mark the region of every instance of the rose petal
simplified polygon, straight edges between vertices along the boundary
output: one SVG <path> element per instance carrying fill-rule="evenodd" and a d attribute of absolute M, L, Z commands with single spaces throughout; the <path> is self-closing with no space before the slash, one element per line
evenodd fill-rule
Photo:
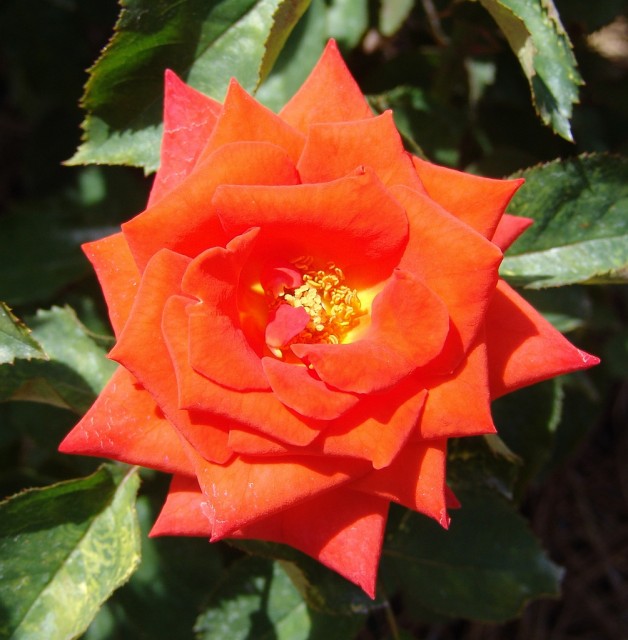
<path fill-rule="evenodd" d="M 185 438 L 191 440 L 202 453 L 213 461 L 221 463 L 229 459 L 233 454 L 227 447 L 227 432 L 213 421 L 200 422 L 191 420 L 189 412 L 180 410 L 178 404 L 178 392 L 172 364 L 161 330 L 163 309 L 169 297 L 179 293 L 181 279 L 190 259 L 165 249 L 156 254 L 147 265 L 129 319 L 110 356 L 129 370 L 153 397 L 168 419 Z"/>
<path fill-rule="evenodd" d="M 421 383 L 428 387 L 429 393 L 417 432 L 423 439 L 468 436 L 492 433 L 496 431 L 492 420 L 490 404 L 491 399 L 488 378 L 488 365 L 483 332 L 464 360 L 452 374 L 447 376 L 435 376 L 430 379 L 421 379 Z"/>
<path fill-rule="evenodd" d="M 266 357 L 262 359 L 264 371 L 275 395 L 283 404 L 301 415 L 320 420 L 332 420 L 340 417 L 359 402 L 359 398 L 355 395 L 332 389 L 322 381 L 313 377 L 312 372 L 302 365 L 285 363 L 274 358 Z"/>
<path fill-rule="evenodd" d="M 82 249 L 92 264 L 96 272 L 107 304 L 110 320 L 116 336 L 121 332 L 129 316 L 141 276 L 123 234 L 117 233 L 102 239 L 82 245 Z"/>
<path fill-rule="evenodd" d="M 162 328 L 175 369 L 178 391 L 178 405 L 180 409 L 198 410 L 225 424 L 242 425 L 256 430 L 288 443 L 302 446 L 308 444 L 318 435 L 320 428 L 315 422 L 298 416 L 289 410 L 270 392 L 252 390 L 241 392 L 217 384 L 195 371 L 189 364 L 189 337 L 187 329 L 187 313 L 188 299 L 181 297 L 171 297 L 165 305 Z"/>
<path fill-rule="evenodd" d="M 191 450 L 188 454 L 194 462 L 199 483 L 209 503 L 208 510 L 214 513 L 207 516 L 213 520 L 212 542 L 230 536 L 235 532 L 262 519 L 298 505 L 339 486 L 361 477 L 368 471 L 369 463 L 330 457 L 319 457 L 315 459 L 300 457 L 269 458 L 262 464 L 254 458 L 236 457 L 224 466 L 208 462 Z"/>
<path fill-rule="evenodd" d="M 481 177 L 433 164 L 413 156 L 413 161 L 419 176 L 429 196 L 445 209 L 487 238 L 492 238 L 499 221 L 513 195 L 523 183 L 524 179 L 502 180 Z"/>
<path fill-rule="evenodd" d="M 205 513 L 211 511 L 208 507 L 207 500 L 202 492 L 196 479 L 180 475 L 174 475 L 164 504 L 159 515 L 150 532 L 150 537 L 163 536 L 198 536 L 210 538 L 212 531 L 212 522 Z"/>
<path fill-rule="evenodd" d="M 427 394 L 426 390 L 419 389 L 413 381 L 410 385 L 406 384 L 398 385 L 387 392 L 366 397 L 356 409 L 328 427 L 313 445 L 324 455 L 338 455 L 356 457 L 370 461 L 376 470 L 390 465 L 405 445 L 417 426 Z"/>
<path fill-rule="evenodd" d="M 391 190 L 407 211 L 410 228 L 408 245 L 399 266 L 419 275 L 425 282 L 445 303 L 452 322 L 457 330 L 463 351 L 468 350 L 480 328 L 498 279 L 498 268 L 502 258 L 501 252 L 490 242 L 448 213 L 427 197 L 403 187 L 396 187 Z"/>
<path fill-rule="evenodd" d="M 229 432 L 228 446 L 236 453 L 244 455 L 268 456 L 294 454 L 300 453 L 303 449 L 280 442 L 267 435 L 258 433 L 240 428 L 232 428 Z"/>
<path fill-rule="evenodd" d="M 388 500 L 354 491 L 349 488 L 340 487 L 295 507 L 260 521 L 232 534 L 234 538 L 252 538 L 287 544 L 309 555 L 363 589 L 370 597 L 374 599 L 377 573 L 388 511 Z"/>
<path fill-rule="evenodd" d="M 250 230 L 227 245 L 226 249 L 218 247 L 207 250 L 191 262 L 182 279 L 182 289 L 185 293 L 198 299 L 199 303 L 186 305 L 186 318 L 177 316 L 176 322 L 187 322 L 189 329 L 189 345 L 188 356 L 190 366 L 199 373 L 217 383 L 238 390 L 266 390 L 270 388 L 262 367 L 259 355 L 251 346 L 240 325 L 240 315 L 238 305 L 238 295 L 241 271 L 255 242 L 256 230 Z M 177 332 L 177 324 L 171 329 Z"/>
<path fill-rule="evenodd" d="M 293 307 L 287 304 L 282 304 L 270 313 L 269 320 L 265 332 L 265 339 L 266 343 L 271 350 L 277 349 L 281 349 L 306 328 L 310 321 L 310 317 L 306 310 L 302 307 Z"/>
<path fill-rule="evenodd" d="M 407 272 L 396 270 L 384 288 L 374 299 L 371 314 L 371 323 L 364 338 L 351 343 L 334 345 L 328 344 L 294 344 L 291 348 L 295 355 L 312 366 L 323 381 L 341 390 L 358 393 L 369 393 L 390 387 L 437 356 L 443 347 L 449 328 L 449 320 L 446 308 L 442 301 L 417 278 Z"/>
<path fill-rule="evenodd" d="M 446 529 L 449 524 L 446 501 L 448 493 L 445 483 L 446 440 L 431 440 L 427 442 L 406 445 L 390 466 L 379 470 L 375 470 L 352 484 L 352 488 L 372 494 L 395 502 L 433 518 Z"/>
<path fill-rule="evenodd" d="M 155 204 L 122 226 L 123 231 L 138 267 L 143 270 L 151 256 L 164 247 L 193 258 L 212 246 L 224 246 L 227 240 L 215 211 L 211 204 L 216 188 L 223 184 L 293 185 L 299 182 L 298 174 L 293 163 L 282 148 L 266 142 L 235 142 L 219 149 L 204 161 L 197 164 L 195 169 L 186 180 L 173 189 Z"/>
<path fill-rule="evenodd" d="M 184 180 L 194 167 L 201 151 L 209 139 L 217 119 L 222 110 L 222 105 L 211 98 L 197 91 L 179 79 L 175 73 L 170 70 L 165 70 L 164 127 L 161 145 L 161 160 L 149 198 L 149 207 L 155 203 Z"/>
<path fill-rule="evenodd" d="M 240 86 L 236 80 L 232 79 L 229 86 L 222 110 L 210 139 L 201 154 L 200 160 L 210 157 L 215 151 L 223 146 L 236 142 L 266 142 L 281 147 L 296 165 L 305 141 L 303 134 L 290 126 L 281 118 L 255 100 Z"/>
<path fill-rule="evenodd" d="M 297 165 L 298 170 L 303 182 L 325 182 L 340 178 L 350 173 L 360 166 L 365 165 L 373 169 L 381 181 L 387 186 L 402 184 L 424 193 L 423 187 L 414 167 L 410 156 L 404 149 L 403 144 L 393 120 L 391 111 L 387 111 L 378 116 L 351 122 L 317 124 L 310 126 L 305 147 Z"/>
<path fill-rule="evenodd" d="M 309 124 L 320 122 L 341 122 L 372 117 L 372 112 L 361 91 L 347 67 L 339 52 L 335 41 L 330 40 L 317 64 L 299 90 L 280 112 L 280 117 L 290 125 L 307 134 Z"/>
<path fill-rule="evenodd" d="M 522 387 L 559 375 L 591 367 L 599 363 L 599 359 L 580 350 L 575 347 L 504 281 L 500 280 L 494 297 L 488 311 L 486 327 L 491 394 L 493 399 Z"/>
<path fill-rule="evenodd" d="M 370 169 L 327 183 L 279 187 L 249 186 L 223 186 L 217 189 L 213 202 L 228 236 L 238 235 L 252 227 L 260 227 L 258 260 L 264 264 L 282 264 L 304 255 L 313 256 L 318 264 L 333 262 L 342 269 L 349 284 L 354 287 L 376 283 L 387 277 L 400 260 L 407 238 L 407 219 L 405 213 Z"/>
<path fill-rule="evenodd" d="M 509 248 L 520 235 L 534 223 L 534 219 L 504 214 L 499 223 L 491 241 L 500 248 L 504 252 Z"/>
<path fill-rule="evenodd" d="M 165 417 L 150 394 L 140 386 L 130 373 L 123 368 L 119 367 L 87 413 L 62 442 L 58 448 L 62 452 L 109 458 L 170 473 L 193 474 L 194 470 L 185 454 L 175 429 Z"/>

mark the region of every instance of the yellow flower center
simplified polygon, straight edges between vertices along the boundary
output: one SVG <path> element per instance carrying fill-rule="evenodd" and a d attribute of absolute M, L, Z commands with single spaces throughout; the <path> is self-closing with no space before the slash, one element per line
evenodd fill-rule
<path fill-rule="evenodd" d="M 275 307 L 282 303 L 286 303 L 296 308 L 301 307 L 309 314 L 310 320 L 305 328 L 292 342 L 339 344 L 348 333 L 358 325 L 362 316 L 366 315 L 367 311 L 363 309 L 356 290 L 344 284 L 345 278 L 343 271 L 332 263 L 328 263 L 327 269 L 312 269 L 313 259 L 308 256 L 293 261 L 294 267 L 301 272 L 303 284 L 294 289 L 285 288 L 278 295 L 274 303 Z"/>

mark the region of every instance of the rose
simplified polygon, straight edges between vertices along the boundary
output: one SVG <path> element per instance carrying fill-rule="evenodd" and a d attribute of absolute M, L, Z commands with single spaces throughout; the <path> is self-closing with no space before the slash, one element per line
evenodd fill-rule
<path fill-rule="evenodd" d="M 497 275 L 503 251 L 530 223 L 503 212 L 521 180 L 489 180 L 436 166 L 405 153 L 390 112 L 374 117 L 332 41 L 309 78 L 278 116 L 263 108 L 233 81 L 222 106 L 167 73 L 162 160 L 146 210 L 123 226 L 121 232 L 84 246 L 102 285 L 118 341 L 110 356 L 121 365 L 90 411 L 62 443 L 61 451 L 108 457 L 174 474 L 170 492 L 152 533 L 262 539 L 287 543 L 318 559 L 373 595 L 388 507 L 391 500 L 448 524 L 447 508 L 456 502 L 444 483 L 447 438 L 494 432 L 489 401 L 522 386 L 594 364 L 598 360 L 574 348 Z"/>

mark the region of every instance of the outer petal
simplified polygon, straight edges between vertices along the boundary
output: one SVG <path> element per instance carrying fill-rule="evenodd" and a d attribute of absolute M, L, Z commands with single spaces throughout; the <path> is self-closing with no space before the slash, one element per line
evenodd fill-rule
<path fill-rule="evenodd" d="M 128 319 L 141 277 L 125 238 L 122 233 L 117 233 L 97 241 L 87 243 L 82 246 L 84 252 L 92 264 L 96 272 L 104 294 L 110 318 L 115 334 L 119 335 Z"/>
<path fill-rule="evenodd" d="M 297 166 L 303 182 L 325 182 L 343 177 L 362 165 L 370 166 L 386 186 L 402 184 L 421 192 L 425 192 L 415 170 L 410 155 L 405 151 L 400 137 L 393 120 L 391 110 L 378 116 L 351 122 L 316 124 L 310 127 L 305 147 Z"/>
<path fill-rule="evenodd" d="M 336 388 L 357 393 L 369 393 L 390 387 L 423 365 L 427 364 L 441 352 L 449 329 L 449 320 L 446 308 L 442 301 L 417 278 L 409 273 L 397 270 L 384 288 L 374 300 L 371 315 L 371 324 L 363 338 L 351 343 L 334 345 L 322 344 L 294 344 L 291 348 L 297 357 L 311 364 L 322 380 Z"/>
<path fill-rule="evenodd" d="M 328 457 L 310 458 L 292 457 L 269 459 L 262 464 L 254 458 L 237 457 L 225 465 L 218 465 L 207 462 L 193 451 L 188 451 L 195 464 L 197 477 L 208 502 L 208 516 L 213 522 L 212 541 L 231 536 L 237 530 L 314 498 L 364 475 L 370 466 L 365 462 Z"/>
<path fill-rule="evenodd" d="M 339 122 L 362 119 L 372 116 L 372 112 L 361 91 L 345 64 L 334 41 L 330 40 L 316 66 L 296 94 L 286 105 L 279 114 L 282 119 L 292 126 L 306 134 L 309 124 L 321 122 Z"/>
<path fill-rule="evenodd" d="M 388 500 L 340 487 L 234 532 L 230 537 L 259 539 L 287 544 L 308 554 L 364 589 L 373 598 L 388 508 Z M 151 532 L 151 536 L 167 535 L 190 536 L 210 536 L 212 531 L 212 520 L 207 516 L 208 502 L 195 479 L 181 476 L 174 476 L 165 504 Z"/>
<path fill-rule="evenodd" d="M 163 249 L 151 260 L 145 272 L 128 322 L 110 356 L 125 366 L 151 394 L 168 419 L 184 437 L 190 440 L 199 451 L 213 461 L 224 462 L 233 455 L 227 447 L 227 430 L 217 426 L 215 417 L 205 415 L 201 421 L 198 415 L 192 418 L 188 412 L 179 409 L 177 388 L 172 363 L 161 330 L 162 313 L 167 300 L 171 295 L 179 293 L 181 278 L 189 263 L 189 258 Z"/>
<path fill-rule="evenodd" d="M 407 211 L 410 228 L 408 246 L 399 266 L 419 275 L 425 282 L 446 304 L 451 320 L 459 335 L 463 352 L 467 350 L 473 342 L 481 326 L 498 279 L 498 268 L 502 258 L 501 252 L 490 242 L 448 213 L 427 197 L 403 187 L 398 187 L 391 190 Z M 451 367 L 444 370 L 450 372 Z"/>
<path fill-rule="evenodd" d="M 228 236 L 238 235 L 253 227 L 260 227 L 260 233 L 256 255 L 260 263 L 277 264 L 289 261 L 304 255 L 314 256 L 319 263 L 333 262 L 344 271 L 347 281 L 352 287 L 359 288 L 365 280 L 369 285 L 387 278 L 400 259 L 407 240 L 407 219 L 404 211 L 389 193 L 372 171 L 366 169 L 353 175 L 327 183 L 280 187 L 221 186 L 217 191 L 213 202 Z"/>
<path fill-rule="evenodd" d="M 207 501 L 195 477 L 188 477 L 180 475 L 175 475 L 172 480 L 169 491 L 161 511 L 150 532 L 151 537 L 164 535 L 177 536 L 198 536 L 210 538 L 211 534 L 213 521 L 205 514 L 208 510 Z"/>
<path fill-rule="evenodd" d="M 188 299 L 179 296 L 170 298 L 164 310 L 162 328 L 175 369 L 178 391 L 177 407 L 202 412 L 207 416 L 212 415 L 223 424 L 231 426 L 243 426 L 254 429 L 288 443 L 302 446 L 310 443 L 319 434 L 320 426 L 314 421 L 299 417 L 285 407 L 272 392 L 254 391 L 239 392 L 217 384 L 196 372 L 189 364 L 189 336 L 187 330 L 187 314 L 186 307 L 190 304 Z"/>
<path fill-rule="evenodd" d="M 196 298 L 200 302 L 186 305 L 189 328 L 189 362 L 193 369 L 217 383 L 238 390 L 266 390 L 270 388 L 262 367 L 259 354 L 254 351 L 241 328 L 238 305 L 238 293 L 241 271 L 255 241 L 256 231 L 252 230 L 233 240 L 225 249 L 218 247 L 207 250 L 191 262 L 182 279 L 182 288 L 185 293 Z"/>
<path fill-rule="evenodd" d="M 135 464 L 171 473 L 193 474 L 194 470 L 185 454 L 176 431 L 155 403 L 151 395 L 139 385 L 130 373 L 120 366 L 90 409 L 59 446 L 60 452 L 110 458 L 131 464 Z"/>
<path fill-rule="evenodd" d="M 509 248 L 520 235 L 534 223 L 533 219 L 505 214 L 501 219 L 491 241 L 500 248 L 504 252 Z"/>
<path fill-rule="evenodd" d="M 300 181 L 293 163 L 281 147 L 265 142 L 235 142 L 219 149 L 204 161 L 199 163 L 186 180 L 172 190 L 155 204 L 122 226 L 125 236 L 138 267 L 143 270 L 151 257 L 159 250 L 165 248 L 193 257 L 210 247 L 224 245 L 227 240 L 211 203 L 213 195 L 219 185 L 230 184 L 293 185 Z"/>
<path fill-rule="evenodd" d="M 429 388 L 429 394 L 417 433 L 423 438 L 459 437 L 492 433 L 496 431 L 492 419 L 490 405 L 490 395 L 486 349 L 483 333 L 462 362 L 452 374 L 445 376 L 436 376 L 427 380 L 420 380 Z"/>
<path fill-rule="evenodd" d="M 194 167 L 201 151 L 206 144 L 222 109 L 221 104 L 190 87 L 179 79 L 173 71 L 165 70 L 164 129 L 161 146 L 161 160 L 160 167 L 155 177 L 149 200 L 149 206 L 153 204 L 185 179 Z"/>
<path fill-rule="evenodd" d="M 477 176 L 433 164 L 414 156 L 413 162 L 429 196 L 448 211 L 489 239 L 492 238 L 499 221 L 516 190 L 523 184 L 524 179 L 508 180 L 499 180 Z"/>
<path fill-rule="evenodd" d="M 588 368 L 599 363 L 599 359 L 576 348 L 560 333 L 506 283 L 500 280 L 488 313 L 486 327 L 491 393 L 493 399 L 522 387 L 562 374 Z"/>
<path fill-rule="evenodd" d="M 429 440 L 431 441 L 407 445 L 390 466 L 380 470 L 375 470 L 352 485 L 353 488 L 393 501 L 433 518 L 444 527 L 448 528 L 447 504 L 448 492 L 445 483 L 446 440 Z"/>
<path fill-rule="evenodd" d="M 263 106 L 253 98 L 238 84 L 236 80 L 232 78 L 225 100 L 222 112 L 214 130 L 211 138 L 201 155 L 201 160 L 207 158 L 222 146 L 235 142 L 246 141 L 265 142 L 274 144 L 282 148 L 295 164 L 300 156 L 305 139 L 301 133 L 290 126 L 270 110 Z"/>
<path fill-rule="evenodd" d="M 374 599 L 377 573 L 388 511 L 388 500 L 340 487 L 304 503 L 235 532 L 233 538 L 253 538 L 287 544 L 304 552 L 359 586 Z"/>

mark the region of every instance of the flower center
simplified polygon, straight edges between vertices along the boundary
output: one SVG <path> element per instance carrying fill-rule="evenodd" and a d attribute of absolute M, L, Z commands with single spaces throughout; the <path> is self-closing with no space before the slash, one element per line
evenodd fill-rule
<path fill-rule="evenodd" d="M 346 285 L 343 271 L 333 263 L 328 263 L 326 269 L 312 269 L 313 258 L 306 256 L 291 262 L 301 276 L 302 284 L 293 288 L 285 285 L 271 303 L 271 308 L 275 309 L 283 303 L 296 308 L 303 308 L 310 317 L 306 327 L 290 342 L 339 344 L 348 333 L 358 325 L 362 316 L 366 315 L 367 311 L 363 309 L 356 290 Z"/>

